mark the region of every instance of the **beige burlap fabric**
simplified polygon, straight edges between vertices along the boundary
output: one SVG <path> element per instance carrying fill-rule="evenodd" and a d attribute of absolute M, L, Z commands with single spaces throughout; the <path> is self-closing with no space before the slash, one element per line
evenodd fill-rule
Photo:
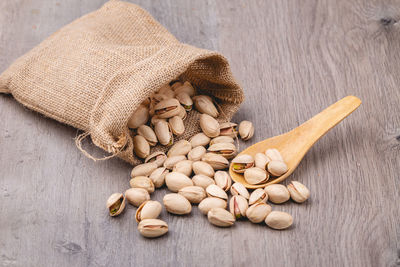
<path fill-rule="evenodd" d="M 244 98 L 242 90 L 233 77 L 226 59 L 220 54 L 181 43 L 145 11 L 136 5 L 120 1 L 110 1 L 101 8 L 78 19 L 56 32 L 30 51 L 15 61 L 0 77 L 0 92 L 12 94 L 16 100 L 29 108 L 61 122 L 83 130 L 86 134 L 77 139 L 78 148 L 82 138 L 89 134 L 95 145 L 133 164 L 140 162 L 133 154 L 131 133 L 127 127 L 127 121 L 140 103 L 165 84 L 177 78 L 190 81 L 199 92 L 215 96 L 226 117 L 219 120 L 230 119 Z M 182 138 L 188 138 L 199 131 L 199 126 L 197 121 L 198 113 L 193 110 L 185 121 L 187 131 Z"/>

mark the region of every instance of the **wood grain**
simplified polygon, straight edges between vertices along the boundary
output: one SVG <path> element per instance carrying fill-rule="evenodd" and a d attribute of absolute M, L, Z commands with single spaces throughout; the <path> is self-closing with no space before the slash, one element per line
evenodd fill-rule
<path fill-rule="evenodd" d="M 116 159 L 96 163 L 84 157 L 74 146 L 75 130 L 25 109 L 10 96 L 0 95 L 0 266 L 7 266 L 322 266 L 400 266 L 400 175 L 400 2 L 387 0 L 373 1 L 361 0 L 349 1 L 305 0 L 233 1 L 135 0 L 182 41 L 197 46 L 220 51 L 229 58 L 234 73 L 245 89 L 246 100 L 234 121 L 246 119 L 256 123 L 256 133 L 252 140 L 241 144 L 242 148 L 269 137 L 283 133 L 297 126 L 330 104 L 347 95 L 357 95 L 364 104 L 348 118 L 322 138 L 308 153 L 289 180 L 300 180 L 312 191 L 311 200 L 301 205 L 289 203 L 272 208 L 292 213 L 295 225 L 287 231 L 276 231 L 242 220 L 229 230 L 212 227 L 196 207 L 190 216 L 172 216 L 163 211 L 162 216 L 170 225 L 170 234 L 156 240 L 146 240 L 138 234 L 134 217 L 135 208 L 129 207 L 120 218 L 109 218 L 104 203 L 111 193 L 125 190 L 128 186 L 130 166 Z M 86 13 L 100 7 L 106 0 L 16 0 L 0 2 L 0 71 L 57 29 Z M 153 199 L 161 200 L 166 190 L 154 193 Z"/>

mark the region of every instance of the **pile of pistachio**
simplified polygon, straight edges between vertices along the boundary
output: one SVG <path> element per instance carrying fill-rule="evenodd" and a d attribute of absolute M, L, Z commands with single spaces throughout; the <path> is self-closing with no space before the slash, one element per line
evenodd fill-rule
<path fill-rule="evenodd" d="M 144 159 L 144 163 L 134 167 L 131 173 L 130 188 L 124 193 L 113 193 L 106 202 L 110 216 L 116 216 L 122 213 L 127 202 L 138 208 L 135 215 L 139 232 L 146 237 L 159 237 L 168 232 L 168 224 L 158 218 L 162 210 L 162 203 L 150 199 L 150 194 L 165 185 L 171 193 L 164 195 L 163 202 L 165 209 L 172 214 L 183 215 L 191 213 L 192 204 L 197 204 L 202 214 L 207 215 L 209 222 L 217 226 L 226 227 L 233 225 L 236 220 L 247 217 L 253 223 L 265 222 L 272 229 L 285 229 L 291 226 L 293 220 L 291 214 L 272 210 L 267 201 L 277 204 L 285 202 L 290 198 L 299 203 L 304 202 L 310 195 L 309 190 L 299 182 L 293 182 L 286 187 L 278 183 L 254 190 L 251 194 L 242 183 L 233 183 L 227 170 L 231 158 L 234 172 L 242 173 L 249 184 L 258 184 L 266 182 L 270 176 L 279 176 L 287 171 L 287 167 L 278 150 L 269 148 L 265 153 L 258 153 L 254 158 L 249 155 L 241 155 L 235 158 L 237 151 L 234 138 L 239 134 L 243 140 L 249 140 L 254 134 L 254 125 L 248 121 L 242 121 L 237 132 L 237 124 L 229 122 L 220 123 L 215 119 L 219 113 L 211 97 L 204 95 L 196 95 L 195 90 L 190 83 L 178 81 L 162 87 L 158 92 L 141 104 L 132 116 L 128 125 L 134 132 L 134 151 L 137 156 Z M 203 131 L 188 139 L 174 143 L 174 136 L 182 135 L 185 130 L 183 121 L 186 117 L 186 113 L 191 111 L 193 105 L 200 114 L 200 126 Z M 160 151 L 150 154 L 150 146 L 154 146 L 158 143 L 170 147 L 166 154 Z M 229 211 L 227 210 L 228 202 L 228 191 L 232 195 L 229 201 Z"/>

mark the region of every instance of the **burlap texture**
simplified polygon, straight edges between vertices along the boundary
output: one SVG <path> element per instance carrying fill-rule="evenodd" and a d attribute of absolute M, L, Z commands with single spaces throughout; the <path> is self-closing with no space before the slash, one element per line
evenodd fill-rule
<path fill-rule="evenodd" d="M 15 99 L 27 107 L 65 124 L 81 129 L 90 136 L 95 145 L 133 164 L 140 163 L 133 153 L 131 133 L 127 127 L 127 121 L 140 103 L 163 85 L 177 78 L 190 81 L 200 93 L 214 96 L 221 107 L 225 116 L 221 115 L 219 120 L 230 119 L 244 98 L 242 90 L 233 77 L 226 59 L 220 54 L 181 43 L 161 25 L 145 11 L 136 5 L 120 1 L 110 1 L 98 10 L 81 17 L 53 34 L 37 46 L 14 62 L 0 77 L 0 92 L 12 94 Z M 186 132 L 182 138 L 188 138 L 199 131 L 198 113 L 193 110 L 185 121 Z M 158 146 L 155 150 L 163 149 Z"/>

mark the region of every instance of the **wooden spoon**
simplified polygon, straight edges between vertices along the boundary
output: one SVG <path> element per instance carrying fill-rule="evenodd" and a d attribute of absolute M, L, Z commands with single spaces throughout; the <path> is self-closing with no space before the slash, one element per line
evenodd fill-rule
<path fill-rule="evenodd" d="M 253 145 L 244 150 L 240 154 L 248 154 L 254 157 L 256 153 L 260 152 L 263 153 L 269 148 L 275 148 L 279 150 L 288 167 L 288 171 L 282 176 L 275 178 L 271 177 L 266 183 L 254 185 L 247 183 L 242 174 L 239 174 L 232 171 L 232 163 L 229 170 L 232 179 L 236 182 L 240 182 L 246 187 L 252 189 L 264 187 L 270 184 L 278 183 L 286 179 L 293 172 L 312 145 L 333 127 L 358 108 L 361 103 L 360 99 L 354 96 L 347 96 L 327 108 L 312 118 L 296 128 L 287 133 L 264 140 Z"/>

